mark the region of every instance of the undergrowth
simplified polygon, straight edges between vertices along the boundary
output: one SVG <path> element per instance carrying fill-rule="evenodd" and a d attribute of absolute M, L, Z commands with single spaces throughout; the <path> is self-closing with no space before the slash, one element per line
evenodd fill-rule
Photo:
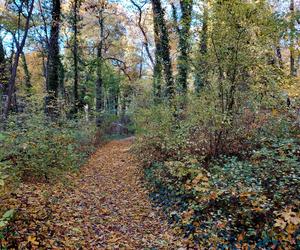
<path fill-rule="evenodd" d="M 185 238 L 186 245 L 193 248 L 206 249 L 271 249 L 297 249 L 300 245 L 299 193 L 300 187 L 300 150 L 299 125 L 293 110 L 261 110 L 254 112 L 249 109 L 245 109 L 230 119 L 222 118 L 221 114 L 205 106 L 191 104 L 192 107 L 184 107 L 190 112 L 182 111 L 180 119 L 172 114 L 170 108 L 158 105 L 147 109 L 142 109 L 136 118 L 140 128 L 139 135 L 135 148 L 137 154 L 144 163 L 145 175 L 152 190 L 151 197 L 167 214 L 177 233 Z"/>
<path fill-rule="evenodd" d="M 96 148 L 102 140 L 102 133 L 93 123 L 79 118 L 75 120 L 69 120 L 62 118 L 53 122 L 49 121 L 42 113 L 37 112 L 29 114 L 27 112 L 17 116 L 12 115 L 6 124 L 6 129 L 0 132 L 0 198 L 4 200 L 12 194 L 18 187 L 21 182 L 41 182 L 50 184 L 57 181 L 63 181 L 66 173 L 72 171 L 77 171 L 86 161 L 89 156 Z M 0 244 L 5 235 L 14 233 L 9 230 L 10 221 L 13 219 L 16 212 L 13 208 L 5 206 L 1 206 L 0 212 L 3 216 L 0 219 Z"/>

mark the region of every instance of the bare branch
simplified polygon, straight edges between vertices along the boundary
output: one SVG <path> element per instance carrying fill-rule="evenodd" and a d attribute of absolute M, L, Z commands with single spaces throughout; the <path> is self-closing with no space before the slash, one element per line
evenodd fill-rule
<path fill-rule="evenodd" d="M 133 5 L 138 9 L 139 13 L 138 22 L 138 26 L 142 33 L 144 38 L 144 43 L 146 50 L 148 56 L 151 62 L 152 66 L 154 65 L 154 61 L 150 51 L 149 40 L 147 35 L 142 24 L 142 16 L 143 12 L 142 8 L 146 5 L 146 1 L 142 6 L 140 6 L 133 0 L 130 0 Z"/>

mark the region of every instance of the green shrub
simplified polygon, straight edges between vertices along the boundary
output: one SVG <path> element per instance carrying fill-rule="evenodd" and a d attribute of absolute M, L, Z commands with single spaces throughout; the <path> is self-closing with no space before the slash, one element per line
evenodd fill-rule
<path fill-rule="evenodd" d="M 8 122 L 7 129 L 2 134 L 0 153 L 0 167 L 2 171 L 14 172 L 18 176 L 24 180 L 28 180 L 33 179 L 37 180 L 48 181 L 55 177 L 60 175 L 61 171 L 77 169 L 83 162 L 86 158 L 94 149 L 94 145 L 96 129 L 93 125 L 80 120 L 74 121 L 63 120 L 55 122 L 48 122 L 42 114 L 35 114 L 30 117 L 25 115 L 22 117 L 12 117 Z"/>
<path fill-rule="evenodd" d="M 137 154 L 145 164 L 145 174 L 153 190 L 151 197 L 165 209 L 178 232 L 186 237 L 188 245 L 193 248 L 194 244 L 202 249 L 217 248 L 239 249 L 245 247 L 267 249 L 268 246 L 276 247 L 281 246 L 290 249 L 295 247 L 300 221 L 296 220 L 300 214 L 298 201 L 300 186 L 300 152 L 299 127 L 295 121 L 293 110 L 277 109 L 272 109 L 273 101 L 268 109 L 265 102 L 263 107 L 253 102 L 241 107 L 232 114 L 223 113 L 214 101 L 215 95 L 204 94 L 199 98 L 191 98 L 176 111 L 168 105 L 158 105 L 147 108 L 143 107 L 136 115 L 136 121 L 138 128 L 138 137 L 135 147 Z"/>

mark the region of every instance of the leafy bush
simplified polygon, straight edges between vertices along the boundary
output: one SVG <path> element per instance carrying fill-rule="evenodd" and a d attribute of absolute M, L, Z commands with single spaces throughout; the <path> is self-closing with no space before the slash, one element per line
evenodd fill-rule
<path fill-rule="evenodd" d="M 8 226 L 9 222 L 13 219 L 15 212 L 14 208 L 9 210 L 7 210 L 0 218 L 0 245 L 2 250 L 2 240 L 6 239 L 5 238 L 5 236 L 8 232 Z"/>
<path fill-rule="evenodd" d="M 263 147 L 258 150 L 252 152 L 252 156 L 247 160 L 235 157 L 224 157 L 211 161 L 206 168 L 194 159 L 178 161 L 167 161 L 161 164 L 157 163 L 146 169 L 147 179 L 151 182 L 154 189 L 153 197 L 155 201 L 164 206 L 169 214 L 171 221 L 175 223 L 177 230 L 186 236 L 192 246 L 195 242 L 203 247 L 232 246 L 238 247 L 242 244 L 247 244 L 258 247 L 276 246 L 281 245 L 289 249 L 296 244 L 297 235 L 300 222 L 299 217 L 300 213 L 298 200 L 300 187 L 299 153 L 300 149 L 299 141 L 283 140 L 275 144 Z M 290 211 L 291 219 L 280 219 L 286 212 Z"/>
<path fill-rule="evenodd" d="M 49 121 L 42 113 L 34 112 L 30 115 L 25 112 L 16 116 L 11 116 L 6 125 L 6 129 L 0 133 L 0 199 L 6 200 L 11 198 L 11 191 L 17 188 L 20 181 L 46 182 L 53 182 L 58 180 L 67 171 L 75 171 L 85 162 L 87 158 L 95 149 L 101 141 L 102 137 L 101 131 L 95 127 L 94 122 L 88 122 L 83 119 L 73 120 L 69 120 L 61 118 L 53 122 Z M 2 206 L 0 206 L 0 215 L 4 214 L 0 221 L 0 245 L 5 244 L 5 239 L 14 234 L 11 228 L 14 211 L 10 205 L 2 202 Z"/>
<path fill-rule="evenodd" d="M 213 103 L 208 94 L 204 98 L 191 100 L 180 110 L 175 112 L 168 106 L 159 105 L 141 110 L 137 115 L 136 120 L 139 127 L 139 135 L 135 148 L 137 155 L 145 162 L 145 173 L 153 191 L 151 197 L 165 209 L 178 232 L 186 237 L 187 244 L 192 248 L 196 245 L 202 249 L 217 248 L 236 248 L 240 249 L 249 247 L 266 249 L 281 246 L 291 250 L 298 244 L 300 217 L 298 200 L 300 187 L 300 150 L 299 129 L 292 111 L 268 109 L 264 107 L 259 109 L 241 108 L 240 112 L 230 115 L 220 112 Z"/>
<path fill-rule="evenodd" d="M 0 170 L 8 172 L 14 172 L 16 175 L 24 180 L 28 180 L 32 179 L 36 180 L 49 181 L 55 176 L 59 175 L 61 171 L 75 169 L 81 165 L 89 154 L 93 151 L 95 138 L 96 128 L 91 125 L 83 121 L 59 121 L 54 123 L 48 122 L 42 114 L 37 114 L 30 117 L 12 117 L 8 123 L 7 130 L 2 133 L 0 153 Z"/>

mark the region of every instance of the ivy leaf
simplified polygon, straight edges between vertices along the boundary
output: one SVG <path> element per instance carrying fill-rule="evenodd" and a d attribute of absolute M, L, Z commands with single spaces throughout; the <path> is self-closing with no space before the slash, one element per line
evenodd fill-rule
<path fill-rule="evenodd" d="M 2 220 L 8 220 L 12 218 L 13 216 L 15 211 L 13 210 L 15 209 L 11 209 L 7 211 L 6 211 L 2 217 Z"/>

